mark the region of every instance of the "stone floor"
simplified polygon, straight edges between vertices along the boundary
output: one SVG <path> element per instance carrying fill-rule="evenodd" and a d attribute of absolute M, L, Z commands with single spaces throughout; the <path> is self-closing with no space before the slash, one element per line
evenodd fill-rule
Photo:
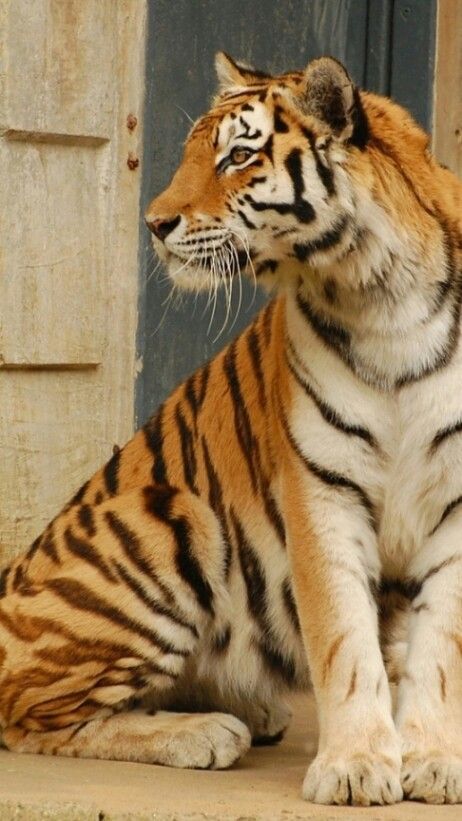
<path fill-rule="evenodd" d="M 300 799 L 301 786 L 307 763 L 314 754 L 316 746 L 316 732 L 307 728 L 315 726 L 313 699 L 304 697 L 295 702 L 295 718 L 285 740 L 277 747 L 252 749 L 241 763 L 229 771 L 188 771 L 138 764 L 18 755 L 0 750 L 0 821 L 56 819 L 60 821 L 120 821 L 124 819 L 167 821 L 204 821 L 214 819 L 226 821 L 291 821 L 295 819 L 333 819 L 371 821 L 462 821 L 462 807 L 433 807 L 409 802 L 386 808 L 336 808 L 310 805 Z"/>

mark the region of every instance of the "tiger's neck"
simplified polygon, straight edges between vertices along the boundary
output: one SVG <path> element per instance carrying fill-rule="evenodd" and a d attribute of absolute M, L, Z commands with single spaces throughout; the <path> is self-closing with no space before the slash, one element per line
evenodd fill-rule
<path fill-rule="evenodd" d="M 461 287 L 451 243 L 439 224 L 427 239 L 393 227 L 385 216 L 378 230 L 366 218 L 357 233 L 359 238 L 357 246 L 339 261 L 303 271 L 298 287 L 289 296 L 287 302 L 287 325 L 290 344 L 302 359 L 315 343 L 321 343 L 330 354 L 340 360 L 363 381 L 382 390 L 389 390 L 420 378 L 447 365 L 458 342 Z"/>

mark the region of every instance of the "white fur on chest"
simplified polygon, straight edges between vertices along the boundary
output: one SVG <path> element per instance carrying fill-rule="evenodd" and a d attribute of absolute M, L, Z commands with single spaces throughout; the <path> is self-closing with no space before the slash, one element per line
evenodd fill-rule
<path fill-rule="evenodd" d="M 290 334 L 308 379 L 318 395 L 350 426 L 360 426 L 371 432 L 377 446 L 372 447 L 358 436 L 348 435 L 327 423 L 312 400 L 299 384 L 294 383 L 294 401 L 290 420 L 291 428 L 304 455 L 316 464 L 359 485 L 369 497 L 377 514 L 379 554 L 382 566 L 391 574 L 401 575 L 438 522 L 446 506 L 462 493 L 462 433 L 452 435 L 432 449 L 432 442 L 440 431 L 453 425 L 462 419 L 462 354 L 460 347 L 449 365 L 428 377 L 390 392 L 378 390 L 365 384 L 350 371 L 348 367 L 311 332 L 296 313 L 289 310 Z"/>

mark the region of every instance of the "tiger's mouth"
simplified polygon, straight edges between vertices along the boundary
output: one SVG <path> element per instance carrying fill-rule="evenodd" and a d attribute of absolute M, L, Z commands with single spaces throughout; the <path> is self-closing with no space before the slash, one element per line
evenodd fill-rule
<path fill-rule="evenodd" d="M 166 249 L 163 255 L 169 275 L 174 285 L 185 286 L 199 289 L 212 285 L 216 287 L 232 279 L 252 271 L 253 265 L 251 251 L 246 249 L 237 247 L 234 243 L 226 242 L 217 247 L 205 249 L 195 249 L 189 252 Z"/>

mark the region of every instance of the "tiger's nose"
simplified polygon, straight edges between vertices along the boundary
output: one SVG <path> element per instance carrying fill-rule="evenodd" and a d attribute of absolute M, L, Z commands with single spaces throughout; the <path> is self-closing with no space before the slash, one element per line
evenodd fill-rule
<path fill-rule="evenodd" d="M 158 218 L 156 219 L 152 219 L 146 218 L 146 224 L 150 231 L 160 240 L 164 241 L 167 237 L 179 224 L 181 219 L 180 215 L 178 215 L 170 220 Z"/>

